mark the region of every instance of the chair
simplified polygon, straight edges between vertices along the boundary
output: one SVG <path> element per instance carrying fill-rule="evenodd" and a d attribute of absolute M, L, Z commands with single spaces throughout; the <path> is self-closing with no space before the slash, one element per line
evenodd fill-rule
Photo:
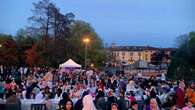
<path fill-rule="evenodd" d="M 31 110 L 48 110 L 46 108 L 46 104 L 31 104 Z"/>
<path fill-rule="evenodd" d="M 14 104 L 10 103 L 9 104 L 5 104 L 5 106 L 4 110 L 21 110 L 21 104 L 16 104 L 12 103 Z"/>

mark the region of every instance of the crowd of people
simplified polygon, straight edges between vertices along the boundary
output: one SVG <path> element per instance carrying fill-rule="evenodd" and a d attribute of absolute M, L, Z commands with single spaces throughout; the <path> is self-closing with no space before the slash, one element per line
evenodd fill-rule
<path fill-rule="evenodd" d="M 12 103 L 20 104 L 22 99 L 27 99 L 43 100 L 48 110 L 51 108 L 51 99 L 55 99 L 59 101 L 55 109 L 58 110 L 175 110 L 179 109 L 186 110 L 195 110 L 194 106 L 195 104 L 195 82 L 191 81 L 186 83 L 184 80 L 176 81 L 171 81 L 163 79 L 156 79 L 153 75 L 149 78 L 145 78 L 141 77 L 135 73 L 128 73 L 120 72 L 111 74 L 96 70 L 92 69 L 82 70 L 76 70 L 70 69 L 66 70 L 62 69 L 44 68 L 36 67 L 32 68 L 26 67 L 10 67 L 0 66 L 0 102 L 6 100 L 5 104 Z"/>

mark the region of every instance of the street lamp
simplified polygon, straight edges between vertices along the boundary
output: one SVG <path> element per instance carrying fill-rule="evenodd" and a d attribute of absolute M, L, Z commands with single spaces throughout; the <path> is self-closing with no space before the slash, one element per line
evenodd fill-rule
<path fill-rule="evenodd" d="M 2 44 L 0 44 L 0 49 L 2 46 Z"/>
<path fill-rule="evenodd" d="M 87 58 L 87 50 L 88 46 L 87 48 L 89 41 L 90 43 L 90 39 L 88 38 L 84 38 L 83 41 L 85 44 L 85 68 L 86 70 L 86 66 L 87 60 L 86 62 Z"/>

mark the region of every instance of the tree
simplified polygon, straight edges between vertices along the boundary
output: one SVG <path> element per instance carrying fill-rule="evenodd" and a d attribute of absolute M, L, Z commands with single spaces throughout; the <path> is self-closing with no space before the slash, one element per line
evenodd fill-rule
<path fill-rule="evenodd" d="M 65 14 L 60 13 L 60 9 L 55 6 L 55 4 L 48 0 L 41 0 L 38 2 L 33 4 L 34 7 L 32 11 L 34 15 L 28 19 L 32 22 L 32 26 L 28 28 L 28 30 L 31 34 L 31 36 L 38 36 L 40 37 L 38 41 L 38 52 L 40 53 L 41 57 L 43 60 L 45 65 L 52 66 L 57 66 L 62 59 L 64 60 L 66 58 L 65 54 L 67 46 L 67 42 L 70 37 L 70 29 L 71 25 L 74 21 L 74 14 L 72 13 L 68 13 L 64 15 Z"/>
<path fill-rule="evenodd" d="M 88 64 L 93 63 L 96 67 L 101 65 L 105 58 L 105 54 L 102 40 L 98 36 L 93 28 L 87 23 L 83 21 L 75 21 L 74 19 L 75 15 L 72 13 L 62 14 L 59 8 L 53 3 L 49 0 L 41 0 L 36 3 L 33 3 L 33 7 L 32 11 L 33 15 L 28 19 L 31 25 L 25 29 L 20 29 L 15 37 L 9 36 L 5 36 L 0 39 L 1 46 L 0 47 L 0 57 L 1 55 L 0 64 L 12 65 L 17 64 L 20 66 L 28 65 L 31 66 L 36 66 L 40 65 L 45 66 L 58 67 L 59 64 L 63 62 L 69 58 L 72 58 L 81 63 L 84 63 L 85 46 L 82 40 L 85 35 L 89 36 L 91 40 L 90 44 L 88 46 L 88 56 L 87 58 Z"/>
<path fill-rule="evenodd" d="M 195 79 L 195 64 L 194 60 L 195 38 L 195 32 L 192 32 L 187 35 L 183 35 L 178 37 L 177 41 L 178 45 L 176 52 L 171 61 L 171 63 L 168 69 L 168 77 L 172 79 L 184 79 L 188 80 Z"/>
<path fill-rule="evenodd" d="M 192 67 L 195 68 L 195 32 L 191 32 L 189 35 L 189 62 Z"/>
<path fill-rule="evenodd" d="M 90 25 L 90 24 L 83 21 L 74 21 L 76 22 L 72 25 L 71 36 L 72 36 L 69 41 L 67 51 L 70 52 L 67 56 L 68 57 L 74 56 L 75 59 L 80 63 L 84 65 L 85 48 L 85 44 L 83 42 L 83 38 L 88 37 L 89 37 L 90 41 L 88 45 L 88 57 L 87 55 L 88 64 L 93 63 L 96 67 L 100 67 L 105 59 L 106 58 L 104 49 L 102 40 L 100 38 L 95 31 Z"/>
<path fill-rule="evenodd" d="M 25 58 L 25 51 L 31 48 L 37 41 L 37 39 L 33 37 L 30 37 L 27 32 L 28 31 L 24 29 L 20 29 L 17 33 L 15 37 L 14 37 L 16 42 L 18 46 L 17 48 L 18 54 L 19 65 L 22 66 L 26 65 Z"/>
<path fill-rule="evenodd" d="M 25 51 L 25 58 L 26 56 L 25 60 L 26 64 L 27 64 L 31 67 L 35 66 L 40 64 L 40 59 L 39 55 L 37 51 L 37 45 L 35 44 L 32 46 L 33 47 Z"/>
<path fill-rule="evenodd" d="M 0 50 L 0 65 L 10 66 L 14 66 L 18 64 L 18 59 L 17 46 L 16 42 L 12 39 L 12 36 L 8 35 L 0 34 L 0 45 L 1 43 Z"/>
<path fill-rule="evenodd" d="M 47 48 L 48 44 L 49 30 L 51 28 L 50 21 L 52 16 L 51 15 L 51 10 L 50 12 L 51 7 L 55 6 L 48 0 L 41 0 L 43 1 L 39 1 L 38 3 L 33 3 L 34 9 L 32 11 L 34 15 L 35 16 L 30 17 L 29 20 L 33 22 L 32 24 L 33 26 L 31 28 L 32 30 L 40 33 L 40 35 L 44 36 L 43 39 L 43 48 L 45 52 L 47 51 L 48 47 Z"/>

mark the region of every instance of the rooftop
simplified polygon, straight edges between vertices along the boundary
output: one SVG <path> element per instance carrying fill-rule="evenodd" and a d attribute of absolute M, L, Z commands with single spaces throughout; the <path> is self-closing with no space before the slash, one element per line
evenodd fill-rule
<path fill-rule="evenodd" d="M 161 49 L 169 51 L 174 50 L 174 48 L 159 48 L 148 46 L 112 46 L 108 48 L 109 50 L 116 51 L 137 51 L 150 50 L 160 50 Z"/>

